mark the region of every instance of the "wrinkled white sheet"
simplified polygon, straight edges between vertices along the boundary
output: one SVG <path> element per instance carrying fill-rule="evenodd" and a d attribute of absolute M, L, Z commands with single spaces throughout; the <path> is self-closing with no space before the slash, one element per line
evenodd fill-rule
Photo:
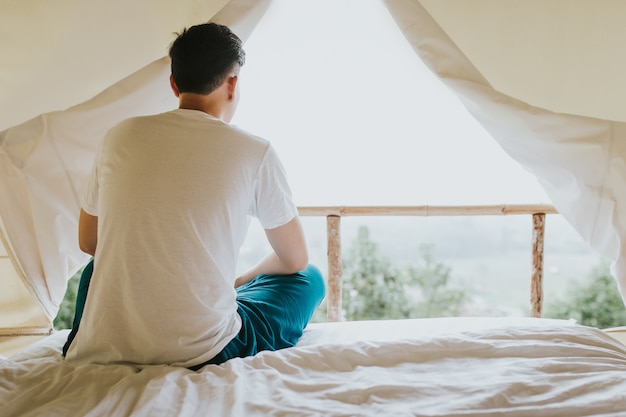
<path fill-rule="evenodd" d="M 471 319 L 457 318 L 311 324 L 297 347 L 276 352 L 264 352 L 252 358 L 234 359 L 220 366 L 209 365 L 198 372 L 163 365 L 139 369 L 129 366 L 71 366 L 60 357 L 60 348 L 67 332 L 60 332 L 14 356 L 0 361 L 0 413 L 4 416 L 184 416 L 199 415 L 222 416 L 518 416 L 626 416 L 626 347 L 600 330 L 564 321 L 541 319 Z"/>

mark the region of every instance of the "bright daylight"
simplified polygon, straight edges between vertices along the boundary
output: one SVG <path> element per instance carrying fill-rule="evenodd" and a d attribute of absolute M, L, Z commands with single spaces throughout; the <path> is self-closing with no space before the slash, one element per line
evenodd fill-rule
<path fill-rule="evenodd" d="M 457 97 L 426 68 L 403 37 L 383 4 L 378 1 L 275 1 L 246 44 L 247 61 L 242 73 L 242 98 L 234 123 L 271 140 L 279 152 L 288 174 L 298 206 L 351 205 L 472 205 L 550 203 L 537 179 L 506 154 L 465 109 Z M 361 253 L 366 257 L 380 256 L 399 268 L 424 264 L 425 251 L 444 267 L 450 268 L 447 286 L 464 293 L 464 306 L 450 306 L 450 310 L 426 307 L 403 313 L 409 315 L 528 315 L 529 301 L 531 216 L 492 216 L 484 217 L 346 217 L 341 220 L 344 262 L 344 305 L 360 292 L 349 284 L 350 277 L 374 272 L 353 270 L 358 255 L 349 255 L 359 230 L 366 226 L 370 239 L 377 247 L 376 253 Z M 549 215 L 546 221 L 544 288 L 548 307 L 574 281 L 583 281 L 603 259 L 590 249 L 559 215 Z M 324 217 L 303 218 L 316 263 L 326 266 L 326 226 Z M 264 251 L 262 232 L 253 223 L 248 244 L 243 248 L 241 263 L 252 262 Z M 395 312 L 376 312 L 357 316 L 361 318 L 382 318 Z M 403 274 L 386 270 L 379 264 L 377 274 Z M 381 284 L 374 292 L 387 293 L 390 286 Z M 333 14 L 326 12 L 328 4 L 333 3 Z"/>

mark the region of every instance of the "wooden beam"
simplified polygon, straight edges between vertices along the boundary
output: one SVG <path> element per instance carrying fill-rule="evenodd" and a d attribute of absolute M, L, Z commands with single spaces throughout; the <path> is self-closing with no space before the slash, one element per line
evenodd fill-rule
<path fill-rule="evenodd" d="M 340 206 L 298 207 L 300 216 L 327 216 L 327 241 L 328 271 L 327 294 L 327 317 L 330 322 L 343 320 L 342 307 L 342 278 L 340 222 L 342 216 L 466 216 L 489 215 L 532 215 L 533 226 L 532 239 L 532 265 L 530 289 L 531 317 L 542 317 L 543 287 L 543 262 L 545 223 L 545 214 L 559 214 L 553 206 L 545 204 L 526 204 L 524 205 L 492 205 L 470 206 Z"/>
<path fill-rule="evenodd" d="M 327 240 L 328 272 L 327 295 L 327 318 L 329 322 L 333 322 L 342 321 L 342 275 L 341 252 L 341 239 L 340 226 L 341 216 L 329 215 L 327 218 Z"/>
<path fill-rule="evenodd" d="M 465 216 L 488 215 L 512 215 L 541 213 L 550 214 L 556 214 L 558 213 L 553 206 L 545 204 L 529 204 L 527 205 L 491 205 L 469 206 L 331 206 L 309 207 L 299 207 L 299 214 L 302 216 Z"/>
<path fill-rule="evenodd" d="M 530 296 L 531 305 L 530 316 L 538 318 L 542 317 L 543 287 L 543 264 L 544 244 L 545 222 L 545 214 L 541 213 L 537 213 L 532 216 L 533 227 L 532 240 L 532 268 L 531 273 Z"/>

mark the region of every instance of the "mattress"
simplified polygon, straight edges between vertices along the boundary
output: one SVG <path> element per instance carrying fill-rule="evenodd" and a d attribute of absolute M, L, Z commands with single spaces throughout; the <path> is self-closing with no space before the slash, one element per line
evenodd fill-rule
<path fill-rule="evenodd" d="M 59 352 L 68 332 L 58 332 L 8 358 L 0 359 L 0 415 L 10 416 L 342 416 L 626 416 L 626 347 L 607 333 L 595 328 L 578 325 L 572 321 L 523 318 L 439 318 L 310 324 L 296 347 L 274 352 L 263 352 L 254 357 L 233 359 L 221 365 L 209 365 L 196 372 L 169 366 L 136 367 L 123 365 L 93 365 L 73 366 L 64 361 Z"/>

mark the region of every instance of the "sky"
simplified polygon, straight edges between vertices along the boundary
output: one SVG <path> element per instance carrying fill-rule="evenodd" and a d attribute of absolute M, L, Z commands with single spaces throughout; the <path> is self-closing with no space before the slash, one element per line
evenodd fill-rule
<path fill-rule="evenodd" d="M 456 97 L 420 60 L 406 41 L 382 2 L 377 0 L 275 0 L 245 46 L 247 59 L 240 76 L 240 104 L 233 123 L 271 141 L 282 159 L 298 206 L 351 205 L 466 205 L 551 203 L 537 180 L 508 155 L 471 116 Z M 578 250 L 575 258 L 557 257 L 552 249 L 566 240 L 579 249 L 582 245 L 580 238 L 560 216 L 551 216 L 547 223 L 546 270 L 551 274 L 546 281 L 547 288 L 564 280 L 550 280 L 553 274 L 568 277 L 586 274 L 597 259 Z M 494 262 L 475 259 L 476 265 L 463 264 L 466 275 L 478 268 L 477 274 L 496 279 L 504 275 L 522 286 L 522 297 L 527 297 L 529 262 L 519 269 L 508 257 Z M 307 219 L 309 244 L 320 250 L 312 251 L 313 261 L 321 265 L 325 262 L 324 219 Z M 419 236 L 408 239 L 407 252 L 419 241 L 431 239 L 422 227 Z M 530 251 L 530 218 L 521 215 L 519 221 L 528 233 Z M 252 239 L 242 253 L 253 252 L 261 239 Z M 346 226 L 354 223 L 342 222 L 344 246 L 350 242 Z M 252 236 L 262 233 L 258 225 L 252 223 Z"/>
<path fill-rule="evenodd" d="M 436 205 L 542 203 L 550 202 L 537 180 L 510 158 L 469 114 L 458 99 L 426 68 L 405 40 L 381 1 L 372 0 L 276 0 L 246 43 L 247 60 L 240 77 L 241 103 L 232 123 L 271 141 L 279 153 L 288 175 L 297 205 Z"/>

